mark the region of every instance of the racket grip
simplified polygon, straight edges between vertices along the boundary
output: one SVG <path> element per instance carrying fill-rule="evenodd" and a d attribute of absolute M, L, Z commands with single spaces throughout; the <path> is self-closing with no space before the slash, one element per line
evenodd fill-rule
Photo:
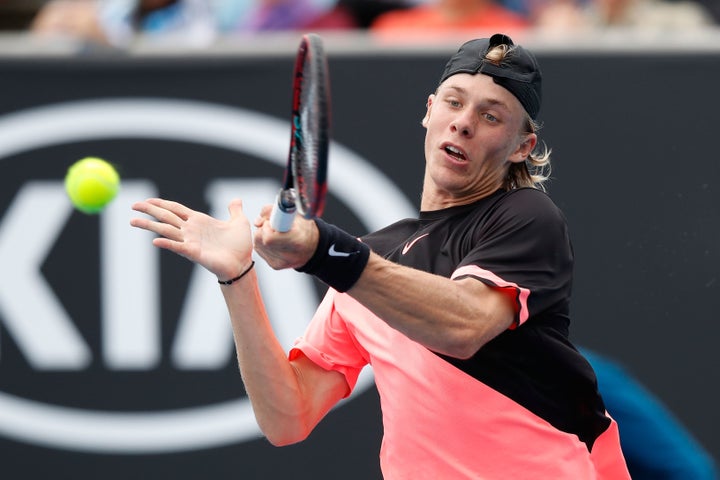
<path fill-rule="evenodd" d="M 270 217 L 270 222 L 273 229 L 279 232 L 288 232 L 292 226 L 296 212 L 296 206 L 294 200 L 294 191 L 282 189 L 278 194 Z"/>

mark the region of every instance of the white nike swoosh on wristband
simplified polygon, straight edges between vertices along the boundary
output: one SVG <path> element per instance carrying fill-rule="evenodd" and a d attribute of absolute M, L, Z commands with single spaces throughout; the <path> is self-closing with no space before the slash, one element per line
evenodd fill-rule
<path fill-rule="evenodd" d="M 337 251 L 335 248 L 335 244 L 332 244 L 329 249 L 328 251 L 328 255 L 330 256 L 337 257 L 348 257 L 354 254 L 356 254 L 360 252 L 358 251 L 349 252 L 345 252 Z"/>
<path fill-rule="evenodd" d="M 402 251 L 402 255 L 405 255 L 413 246 L 413 245 L 421 239 L 429 235 L 429 233 L 426 233 L 416 238 L 410 242 L 406 243 Z"/>

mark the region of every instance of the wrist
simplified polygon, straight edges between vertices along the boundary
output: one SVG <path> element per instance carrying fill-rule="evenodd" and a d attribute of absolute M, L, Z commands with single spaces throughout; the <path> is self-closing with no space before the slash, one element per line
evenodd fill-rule
<path fill-rule="evenodd" d="M 253 261 L 252 260 L 248 267 L 242 270 L 240 274 L 228 280 L 222 280 L 218 278 L 218 283 L 221 285 L 230 285 L 235 282 L 239 280 L 249 273 L 252 269 L 254 266 L 255 262 Z"/>
<path fill-rule="evenodd" d="M 318 241 L 314 254 L 306 264 L 295 270 L 313 275 L 331 287 L 340 292 L 344 292 L 350 289 L 358 280 L 367 264 L 370 253 L 370 248 L 355 237 L 345 232 L 336 226 L 328 224 L 320 219 L 314 219 L 318 232 Z"/>

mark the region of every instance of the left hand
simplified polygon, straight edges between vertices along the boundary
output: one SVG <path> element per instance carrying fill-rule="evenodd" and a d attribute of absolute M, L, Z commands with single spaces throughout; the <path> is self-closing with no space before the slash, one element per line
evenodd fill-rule
<path fill-rule="evenodd" d="M 176 202 L 155 198 L 136 203 L 131 207 L 137 211 L 149 215 L 155 219 L 135 218 L 130 221 L 132 226 L 153 232 L 160 236 L 152 241 L 155 246 L 169 250 L 203 266 L 222 280 L 234 278 L 246 269 L 251 264 L 253 247 L 250 225 L 242 210 L 242 200 L 234 200 L 229 204 L 230 220 L 222 221 L 200 212 L 196 211 Z"/>

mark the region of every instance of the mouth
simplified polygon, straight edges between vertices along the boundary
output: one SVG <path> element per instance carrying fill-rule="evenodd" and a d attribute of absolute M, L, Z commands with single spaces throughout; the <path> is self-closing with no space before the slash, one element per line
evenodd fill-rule
<path fill-rule="evenodd" d="M 467 158 L 464 152 L 459 148 L 453 145 L 448 144 L 443 146 L 445 153 L 459 161 L 467 161 Z"/>

